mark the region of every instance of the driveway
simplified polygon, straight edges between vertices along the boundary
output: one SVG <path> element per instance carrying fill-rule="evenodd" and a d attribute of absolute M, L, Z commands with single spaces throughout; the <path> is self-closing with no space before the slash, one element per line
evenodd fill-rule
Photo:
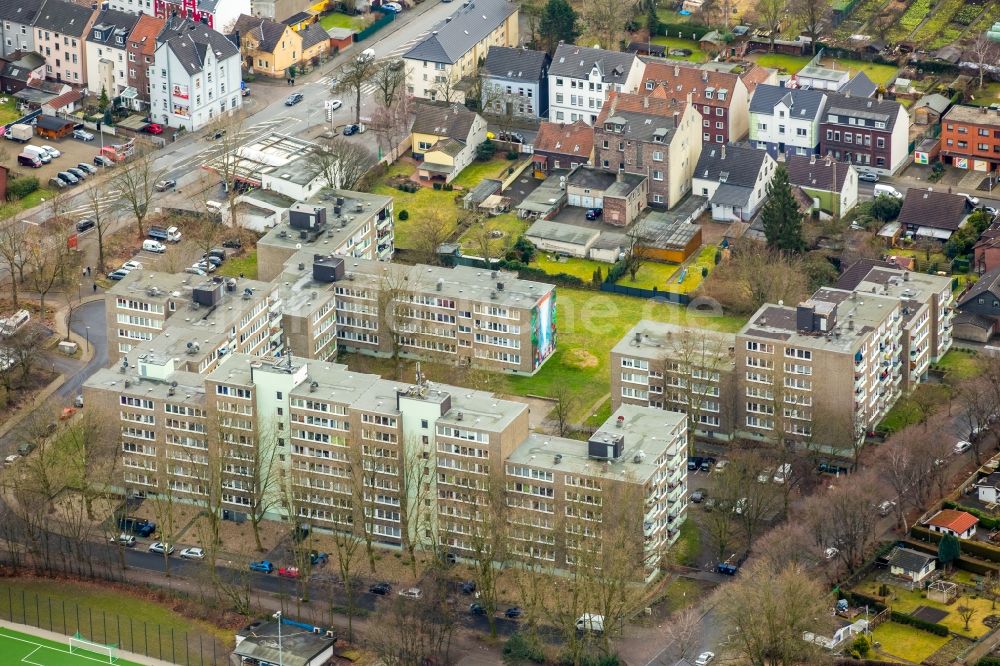
<path fill-rule="evenodd" d="M 74 360 L 76 367 L 61 367 L 57 361 L 59 356 L 58 352 L 51 352 L 56 369 L 68 375 L 66 381 L 54 394 L 62 399 L 71 400 L 80 393 L 80 389 L 87 378 L 99 369 L 107 366 L 108 356 L 104 299 L 87 302 L 74 310 L 71 329 L 82 338 L 86 347 L 88 339 L 94 353 L 90 361 L 84 365 Z M 63 357 L 63 361 L 71 361 Z"/>

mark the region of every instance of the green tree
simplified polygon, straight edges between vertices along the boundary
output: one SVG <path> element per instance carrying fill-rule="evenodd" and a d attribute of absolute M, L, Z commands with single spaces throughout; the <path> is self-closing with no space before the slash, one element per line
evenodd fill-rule
<path fill-rule="evenodd" d="M 939 544 L 938 553 L 938 558 L 944 567 L 948 568 L 955 561 L 960 557 L 961 553 L 959 540 L 955 536 L 948 534 L 944 534 Z"/>
<path fill-rule="evenodd" d="M 548 0 L 543 12 L 539 27 L 539 37 L 542 44 L 550 53 L 554 51 L 559 42 L 573 43 L 580 34 L 578 27 L 578 17 L 577 13 L 566 0 Z"/>
<path fill-rule="evenodd" d="M 796 253 L 802 252 L 805 248 L 805 242 L 802 235 L 802 215 L 789 183 L 787 171 L 783 166 L 778 166 L 773 179 L 767 189 L 767 197 L 761 213 L 767 245 L 773 249 Z"/>
<path fill-rule="evenodd" d="M 902 201 L 892 196 L 881 194 L 872 199 L 871 205 L 871 215 L 875 217 L 883 223 L 888 222 L 897 218 L 901 209 Z"/>
<path fill-rule="evenodd" d="M 99 111 L 104 112 L 108 109 L 110 102 L 106 89 L 103 86 L 99 97 L 98 106 Z"/>

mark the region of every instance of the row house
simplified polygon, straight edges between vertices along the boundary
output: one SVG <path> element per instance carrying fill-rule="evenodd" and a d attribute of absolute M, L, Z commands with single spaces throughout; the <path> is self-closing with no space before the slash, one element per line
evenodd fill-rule
<path fill-rule="evenodd" d="M 749 137 L 752 146 L 766 150 L 774 157 L 781 155 L 810 155 L 820 152 L 820 121 L 827 102 L 827 94 L 819 90 L 805 89 L 792 89 L 774 85 L 763 84 L 757 86 L 750 103 Z"/>
<path fill-rule="evenodd" d="M 634 53 L 622 53 L 561 43 L 554 52 L 548 78 L 549 121 L 563 123 L 573 123 L 580 119 L 589 125 L 594 125 L 611 93 L 633 93 L 637 91 L 642 77 L 643 63 Z"/>
<path fill-rule="evenodd" d="M 1000 110 L 992 108 L 957 105 L 947 111 L 941 121 L 941 155 L 944 162 L 960 169 L 983 172 L 992 172 L 1000 170 Z"/>
<path fill-rule="evenodd" d="M 35 50 L 46 59 L 46 78 L 81 86 L 87 84 L 86 39 L 99 13 L 98 11 L 66 0 L 45 0 L 38 13 L 33 25 L 35 41 Z"/>
<path fill-rule="evenodd" d="M 103 90 L 111 100 L 124 93 L 129 86 L 128 69 L 137 65 L 129 62 L 128 49 L 131 35 L 140 18 L 138 15 L 110 9 L 100 11 L 86 39 L 87 87 L 93 95 L 100 95 Z"/>
<path fill-rule="evenodd" d="M 0 55 L 5 57 L 17 51 L 28 52 L 35 50 L 35 45 L 33 24 L 45 0 L 6 0 L 0 4 Z"/>
<path fill-rule="evenodd" d="M 153 12 L 157 17 L 165 19 L 177 18 L 197 22 L 221 32 L 229 31 L 240 15 L 251 14 L 251 0 L 154 0 Z M 145 0 L 117 0 L 121 2 L 145 2 Z"/>
<path fill-rule="evenodd" d="M 283 23 L 267 18 L 243 15 L 238 18 L 228 38 L 239 47 L 246 69 L 251 72 L 271 77 L 287 77 L 289 68 L 310 62 L 315 58 L 326 55 L 329 50 L 329 37 L 318 23 L 310 23 L 298 31 Z"/>
<path fill-rule="evenodd" d="M 127 63 L 127 85 L 136 93 L 131 102 L 131 109 L 141 111 L 149 108 L 151 93 L 149 73 L 153 66 L 155 58 L 156 39 L 165 26 L 165 20 L 146 13 L 140 15 L 136 24 L 128 38 L 126 50 Z"/>
<path fill-rule="evenodd" d="M 483 112 L 514 119 L 521 118 L 537 119 L 548 116 L 548 71 L 551 59 L 547 52 L 504 46 L 490 46 L 484 67 L 481 106 Z"/>
<path fill-rule="evenodd" d="M 829 94 L 820 125 L 820 153 L 883 174 L 894 174 L 905 164 L 909 156 L 908 141 L 910 119 L 906 109 L 898 102 L 884 99 L 880 96 L 873 98 L 856 97 L 847 95 Z"/>
<path fill-rule="evenodd" d="M 594 129 L 583 120 L 578 120 L 570 124 L 546 121 L 542 121 L 533 143 L 532 159 L 535 177 L 544 178 L 551 174 L 553 170 L 571 170 L 579 166 L 592 163 L 594 149 Z"/>
<path fill-rule="evenodd" d="M 648 203 L 653 206 L 672 208 L 690 191 L 693 173 L 702 149 L 700 133 L 702 115 L 691 102 L 668 97 L 661 87 L 647 95 L 612 92 L 600 112 L 594 130 L 594 168 L 608 171 L 642 175 L 648 178 Z"/>

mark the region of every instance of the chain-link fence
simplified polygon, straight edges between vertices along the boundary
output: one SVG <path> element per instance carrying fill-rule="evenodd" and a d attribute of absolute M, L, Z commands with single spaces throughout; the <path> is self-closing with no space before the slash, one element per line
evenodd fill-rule
<path fill-rule="evenodd" d="M 55 598 L 0 583 L 0 619 L 31 626 L 69 636 L 79 633 L 89 641 L 116 646 L 121 650 L 186 666 L 223 666 L 229 663 L 229 648 L 213 636 L 200 632 L 177 631 L 174 627 L 167 627 L 111 612 L 62 598 Z"/>

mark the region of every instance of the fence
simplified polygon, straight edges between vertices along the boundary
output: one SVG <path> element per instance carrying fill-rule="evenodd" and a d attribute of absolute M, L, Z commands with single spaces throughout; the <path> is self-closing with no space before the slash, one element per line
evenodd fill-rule
<path fill-rule="evenodd" d="M 229 663 L 229 648 L 213 637 L 199 633 L 177 632 L 172 628 L 140 620 L 58 598 L 54 598 L 0 584 L 0 618 L 10 621 L 70 636 L 79 631 L 87 640 L 105 644 L 114 644 L 121 650 L 186 666 L 222 666 Z"/>
<path fill-rule="evenodd" d="M 611 283 L 605 282 L 600 285 L 600 290 L 607 292 L 642 298 L 650 298 L 661 299 L 668 302 L 686 306 L 689 305 L 692 299 L 688 294 L 682 294 L 668 291 L 652 290 L 624 286 Z"/>
<path fill-rule="evenodd" d="M 386 12 L 382 14 L 381 18 L 377 19 L 371 24 L 362 30 L 354 34 L 354 42 L 357 43 L 369 38 L 395 19 L 395 13 L 391 12 Z"/>

